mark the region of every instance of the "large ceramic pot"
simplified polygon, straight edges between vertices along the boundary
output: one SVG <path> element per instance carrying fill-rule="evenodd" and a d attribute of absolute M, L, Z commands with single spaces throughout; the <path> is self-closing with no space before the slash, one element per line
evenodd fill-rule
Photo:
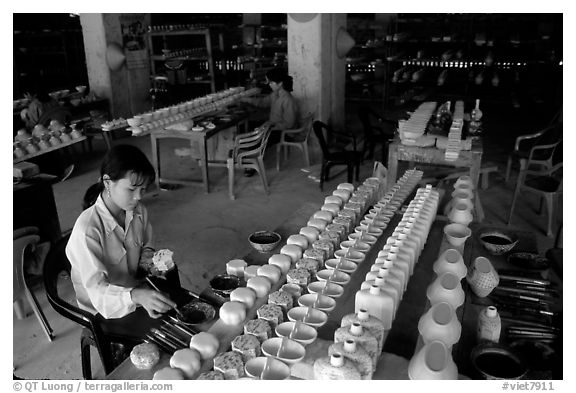
<path fill-rule="evenodd" d="M 427 289 L 427 297 L 433 305 L 440 302 L 446 302 L 451 304 L 456 309 L 464 303 L 465 295 L 461 285 L 460 280 L 457 275 L 451 272 L 446 272 L 437 278 Z"/>
<path fill-rule="evenodd" d="M 418 325 L 418 329 L 423 339 L 424 343 L 429 343 L 436 340 L 442 341 L 449 348 L 459 341 L 461 333 L 461 325 L 457 318 L 455 311 L 451 304 L 444 302 L 440 302 L 433 305 L 420 319 Z"/>
<path fill-rule="evenodd" d="M 432 341 L 421 348 L 411 359 L 408 368 L 408 375 L 411 380 L 458 380 L 458 370 L 452 358 L 449 348 L 441 341 Z"/>
<path fill-rule="evenodd" d="M 458 250 L 450 248 L 440 255 L 440 256 L 433 265 L 433 269 L 435 273 L 439 276 L 447 272 L 451 272 L 458 276 L 459 279 L 463 279 L 467 274 L 467 268 L 465 264 L 462 256 Z"/>
<path fill-rule="evenodd" d="M 480 297 L 485 297 L 489 295 L 495 287 L 497 287 L 499 283 L 499 275 L 489 260 L 484 257 L 477 257 L 474 261 L 470 269 L 466 278 L 468 283 L 475 294 Z"/>

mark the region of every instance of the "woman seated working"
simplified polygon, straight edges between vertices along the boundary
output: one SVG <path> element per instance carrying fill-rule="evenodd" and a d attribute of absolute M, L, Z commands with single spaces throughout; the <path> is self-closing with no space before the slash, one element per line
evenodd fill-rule
<path fill-rule="evenodd" d="M 140 306 L 144 308 L 150 317 L 156 318 L 175 307 L 176 303 L 166 294 L 150 288 L 142 278 L 142 266 L 148 264 L 153 254 L 153 234 L 147 210 L 140 201 L 148 185 L 154 183 L 155 171 L 147 158 L 138 148 L 128 145 L 116 145 L 108 152 L 101 166 L 99 181 L 87 190 L 84 200 L 84 210 L 77 219 L 66 248 L 66 254 L 71 264 L 71 276 L 79 307 L 95 314 L 99 313 L 106 319 L 121 318 L 133 312 Z M 174 274 L 168 280 L 166 288 L 179 287 L 178 273 L 173 270 Z"/>
<path fill-rule="evenodd" d="M 268 96 L 255 98 L 251 97 L 242 98 L 242 101 L 259 107 L 270 108 L 268 122 L 272 124 L 272 130 L 279 130 L 292 129 L 298 127 L 298 107 L 295 98 L 290 94 L 293 90 L 293 78 L 287 74 L 285 70 L 278 68 L 270 69 L 266 74 L 266 82 L 270 87 L 272 91 Z"/>

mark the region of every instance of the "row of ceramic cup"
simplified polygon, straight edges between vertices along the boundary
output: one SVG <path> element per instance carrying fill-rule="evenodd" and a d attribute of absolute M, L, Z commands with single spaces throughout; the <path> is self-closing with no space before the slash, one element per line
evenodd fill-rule
<path fill-rule="evenodd" d="M 352 319 L 350 315 L 344 316 L 341 322 L 341 327 L 334 332 L 334 342 L 330 345 L 327 356 L 319 358 L 313 363 L 314 379 L 371 379 L 383 346 L 386 328 L 381 320 L 371 315 L 367 309 L 357 310 Z M 395 186 L 384 195 L 364 217 L 360 222 L 361 231 L 358 237 L 342 243 L 334 258 L 326 261 L 326 267 L 335 269 L 331 277 L 336 277 L 342 272 L 352 275 L 356 270 L 358 264 L 363 262 L 367 253 L 382 234 L 391 218 L 398 209 L 420 179 L 422 174 L 420 171 L 409 170 L 398 181 Z M 380 328 L 372 329 L 378 324 Z M 362 191 L 362 185 L 357 189 Z"/>
<path fill-rule="evenodd" d="M 458 223 L 467 226 L 473 221 L 473 209 L 474 205 L 473 201 L 474 197 L 474 185 L 470 176 L 466 175 L 458 178 L 454 185 L 454 189 L 451 195 L 452 198 L 445 208 L 445 214 L 452 223 Z"/>

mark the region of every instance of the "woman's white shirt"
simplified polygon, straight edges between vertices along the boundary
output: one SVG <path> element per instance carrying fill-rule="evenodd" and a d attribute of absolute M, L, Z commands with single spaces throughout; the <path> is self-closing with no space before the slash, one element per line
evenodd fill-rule
<path fill-rule="evenodd" d="M 66 248 L 66 254 L 72 266 L 71 275 L 79 307 L 94 313 L 99 313 L 105 318 L 120 318 L 134 311 L 137 305 L 132 301 L 130 292 L 139 282 L 135 278 L 142 247 L 152 247 L 152 230 L 146 209 L 140 202 L 133 211 L 126 211 L 125 230 L 116 221 L 104 203 L 100 195 L 95 204 L 81 213 L 75 224 Z"/>

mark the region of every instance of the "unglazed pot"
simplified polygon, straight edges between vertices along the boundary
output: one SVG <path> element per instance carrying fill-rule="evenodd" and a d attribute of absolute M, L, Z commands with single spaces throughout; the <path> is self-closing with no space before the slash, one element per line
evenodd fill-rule
<path fill-rule="evenodd" d="M 466 226 L 471 223 L 473 219 L 472 210 L 468 205 L 461 203 L 455 203 L 448 214 L 449 220 L 453 223 L 458 223 Z"/>
<path fill-rule="evenodd" d="M 465 264 L 462 256 L 458 250 L 454 249 L 448 249 L 444 252 L 443 252 L 433 265 L 433 269 L 437 276 L 439 276 L 446 272 L 451 272 L 455 274 L 459 279 L 463 279 L 467 274 L 467 268 Z"/>
<path fill-rule="evenodd" d="M 451 304 L 456 309 L 464 303 L 465 295 L 458 276 L 451 272 L 446 272 L 437 278 L 427 289 L 427 297 L 433 305 L 440 302 L 446 302 Z"/>
<path fill-rule="evenodd" d="M 462 185 L 467 185 L 464 187 L 468 187 L 474 189 L 474 187 L 472 179 L 469 175 L 463 175 L 458 178 L 455 183 L 454 186 L 455 189 L 458 188 L 462 187 Z"/>
<path fill-rule="evenodd" d="M 444 233 L 449 243 L 453 246 L 458 247 L 462 246 L 471 235 L 471 230 L 466 226 L 461 224 L 455 223 L 445 225 L 444 229 Z"/>
<path fill-rule="evenodd" d="M 436 340 L 442 341 L 449 348 L 460 340 L 461 333 L 461 325 L 457 318 L 455 311 L 452 305 L 446 302 L 440 302 L 433 305 L 420 319 L 418 325 L 418 329 L 423 339 L 424 343 L 429 343 Z"/>
<path fill-rule="evenodd" d="M 489 295 L 495 287 L 497 287 L 499 283 L 499 275 L 489 260 L 484 257 L 477 257 L 474 261 L 471 268 L 468 273 L 466 279 L 472 290 L 478 297 L 485 297 Z"/>
<path fill-rule="evenodd" d="M 421 348 L 411 359 L 408 368 L 408 375 L 411 380 L 458 380 L 458 370 L 452 358 L 449 348 L 441 341 L 432 341 Z"/>

